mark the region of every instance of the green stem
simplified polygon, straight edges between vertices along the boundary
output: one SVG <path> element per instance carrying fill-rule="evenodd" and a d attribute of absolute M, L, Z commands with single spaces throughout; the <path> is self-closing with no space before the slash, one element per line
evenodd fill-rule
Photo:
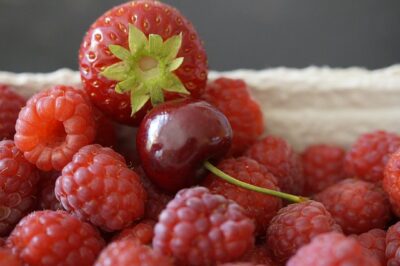
<path fill-rule="evenodd" d="M 221 178 L 229 183 L 243 188 L 249 190 L 269 195 L 281 198 L 289 201 L 298 203 L 301 202 L 308 200 L 308 198 L 294 195 L 282 192 L 269 189 L 260 187 L 246 183 L 235 178 L 225 173 L 216 167 L 208 161 L 204 161 L 204 167 L 212 173 L 217 176 Z"/>

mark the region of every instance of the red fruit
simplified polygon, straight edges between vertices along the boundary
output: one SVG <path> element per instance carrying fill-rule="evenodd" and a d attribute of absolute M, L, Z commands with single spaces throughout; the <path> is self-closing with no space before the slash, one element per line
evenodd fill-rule
<path fill-rule="evenodd" d="M 231 184 L 220 178 L 212 174 L 210 174 L 202 185 L 206 186 L 213 193 L 222 195 L 229 199 L 233 200 L 244 208 L 247 216 L 255 220 L 257 234 L 264 235 L 267 228 L 271 220 L 282 206 L 282 200 L 279 198 L 247 190 Z M 279 190 L 276 178 L 268 172 L 266 168 L 250 158 L 245 157 L 241 157 L 236 159 L 225 159 L 218 164 L 218 168 L 229 175 L 234 177 L 244 182 L 254 185 L 275 190 Z"/>
<path fill-rule="evenodd" d="M 146 174 L 152 182 L 162 189 L 169 192 L 175 192 L 182 188 L 191 186 L 201 181 L 202 178 L 207 172 L 203 166 L 205 160 L 217 161 L 227 153 L 230 147 L 232 136 L 232 130 L 226 117 L 217 109 L 204 101 L 187 100 L 172 101 L 159 105 L 146 115 L 138 130 L 136 140 L 136 145 L 139 155 L 141 161 L 141 165 Z"/>
<path fill-rule="evenodd" d="M 138 219 L 143 216 L 146 193 L 141 184 L 140 177 L 126 166 L 123 157 L 109 148 L 104 148 L 96 144 L 86 146 L 79 150 L 74 156 L 71 162 L 63 169 L 62 174 L 56 181 L 55 192 L 56 196 L 61 202 L 63 207 L 68 211 L 72 212 L 80 218 L 88 221 L 106 231 L 113 231 L 122 229 L 128 226 Z"/>
<path fill-rule="evenodd" d="M 386 250 L 385 252 L 387 260 L 387 265 L 389 266 L 396 265 L 400 265 L 400 222 L 397 222 L 397 223 L 393 225 L 387 230 L 386 239 Z"/>
<path fill-rule="evenodd" d="M 374 132 L 361 135 L 353 145 L 346 156 L 345 163 L 345 170 L 349 178 L 350 177 L 356 177 L 367 181 L 376 182 L 383 180 L 384 168 L 391 154 L 400 148 L 400 136 L 396 134 L 383 131 L 376 131 Z"/>
<path fill-rule="evenodd" d="M 373 229 L 365 233 L 359 235 L 353 236 L 361 245 L 363 247 L 368 251 L 369 251 L 371 255 L 376 256 L 376 257 L 382 265 L 386 265 L 387 264 L 387 260 L 385 255 L 386 243 L 386 233 L 384 230 L 380 229 Z"/>
<path fill-rule="evenodd" d="M 9 87 L 5 85 L 0 84 L 0 140 L 5 139 L 3 138 L 9 139 L 13 138 L 15 131 L 15 124 L 19 113 L 21 108 L 25 105 L 25 99 L 14 91 Z"/>
<path fill-rule="evenodd" d="M 21 151 L 18 150 L 13 141 L 9 140 L 0 141 L 0 223 L 0 235 L 3 236 L 9 233 L 18 221 L 32 210 L 35 204 L 36 186 L 39 180 L 38 170 L 25 159 Z"/>
<path fill-rule="evenodd" d="M 94 140 L 96 128 L 91 106 L 84 93 L 81 91 L 72 87 L 62 86 L 56 86 L 48 90 L 43 91 L 33 96 L 19 114 L 16 124 L 16 134 L 14 138 L 16 146 L 23 152 L 26 159 L 40 169 L 45 171 L 56 170 L 60 171 L 65 165 L 71 161 L 73 155 L 82 147 L 90 143 Z"/>
<path fill-rule="evenodd" d="M 392 209 L 396 216 L 400 217 L 400 149 L 393 153 L 388 162 L 386 166 L 384 171 L 383 188 L 389 198 L 391 205 Z"/>
<path fill-rule="evenodd" d="M 302 195 L 304 187 L 304 183 L 303 172 L 300 158 L 297 153 L 295 153 L 289 144 L 284 140 L 278 137 L 268 136 L 252 145 L 246 152 L 245 155 L 257 161 L 266 167 L 278 180 L 278 185 L 284 193 L 285 192 L 298 195 Z"/>
<path fill-rule="evenodd" d="M 273 218 L 267 231 L 267 245 L 271 250 L 276 259 L 281 262 L 284 262 L 297 252 L 299 248 L 309 243 L 314 236 L 327 232 L 334 231 L 341 231 L 340 226 L 336 223 L 330 214 L 320 202 L 310 201 L 288 205 L 287 207 L 280 209 L 277 215 Z"/>
<path fill-rule="evenodd" d="M 139 222 L 138 223 L 124 229 L 115 236 L 113 240 L 115 241 L 119 240 L 128 239 L 134 240 L 139 242 L 140 244 L 147 245 L 151 244 L 154 234 L 154 227 L 156 223 L 154 220 L 147 219 Z"/>
<path fill-rule="evenodd" d="M 166 209 L 161 214 L 159 220 L 155 228 L 155 235 L 153 241 L 153 246 L 155 250 L 159 251 L 168 256 L 174 256 L 182 265 L 213 265 L 219 262 L 229 262 L 239 258 L 253 246 L 253 241 L 254 225 L 252 220 L 245 216 L 245 211 L 236 203 L 220 195 L 212 194 L 205 187 L 195 187 L 188 189 L 184 189 L 178 192 L 173 200 L 168 204 Z"/>
<path fill-rule="evenodd" d="M 342 266 L 346 265 L 359 266 L 379 266 L 380 264 L 378 260 L 373 256 L 365 255 L 362 247 L 358 242 L 358 241 L 350 237 L 347 237 L 342 234 L 335 232 L 331 232 L 320 235 L 316 237 L 308 244 L 299 249 L 295 256 L 292 257 L 287 264 L 287 266 Z"/>
<path fill-rule="evenodd" d="M 75 217 L 63 211 L 37 211 L 23 218 L 14 229 L 8 239 L 7 244 L 26 264 L 39 266 L 43 265 L 78 265 L 83 266 L 88 265 L 93 265 L 96 258 L 104 246 L 104 241 L 94 227 L 87 223 L 81 221 Z"/>
<path fill-rule="evenodd" d="M 222 111 L 228 119 L 232 127 L 233 133 L 232 148 L 231 146 L 230 154 L 237 156 L 242 154 L 245 150 L 259 138 L 264 131 L 264 126 L 263 115 L 260 106 L 252 97 L 249 89 L 244 81 L 226 78 L 219 78 L 208 84 L 202 98 Z"/>
<path fill-rule="evenodd" d="M 151 97 L 151 103 L 158 103 L 163 100 L 163 91 L 172 91 L 180 93 L 190 92 L 193 97 L 199 97 L 203 92 L 207 79 L 207 56 L 198 35 L 189 21 L 181 15 L 179 11 L 166 4 L 155 1 L 138 0 L 120 5 L 108 11 L 92 24 L 82 43 L 79 56 L 81 76 L 85 88 L 95 105 L 109 116 L 123 123 L 137 125 L 145 114 L 150 104 L 145 105 L 139 113 L 135 112 Z M 128 48 L 135 55 L 129 58 L 125 57 Z M 131 112 L 137 113 L 131 118 Z M 129 34 L 131 38 L 131 43 L 129 43 Z M 152 45 L 147 42 L 149 38 Z M 140 90 L 134 89 L 140 87 Z M 131 95 L 127 91 L 131 91 Z"/>
<path fill-rule="evenodd" d="M 342 179 L 346 177 L 344 172 L 343 163 L 344 165 L 345 150 L 342 148 L 337 146 L 321 144 L 322 145 L 314 145 L 307 148 L 302 154 L 302 162 L 304 173 L 306 195 L 310 195 L 319 192 Z"/>
<path fill-rule="evenodd" d="M 63 208 L 60 202 L 56 197 L 54 192 L 56 179 L 61 175 L 61 173 L 57 171 L 52 171 L 54 172 L 47 172 L 41 173 L 42 178 L 41 179 L 39 187 L 40 187 L 39 199 L 39 205 L 40 209 L 45 210 L 62 210 Z"/>
<path fill-rule="evenodd" d="M 384 228 L 387 224 L 391 215 L 389 202 L 385 194 L 380 187 L 375 184 L 356 179 L 345 179 L 315 195 L 315 200 L 322 202 L 326 208 L 332 215 L 336 221 L 342 228 L 346 234 L 358 234 L 363 233 L 375 228 Z"/>
<path fill-rule="evenodd" d="M 0 265 L 7 266 L 21 266 L 23 265 L 20 259 L 19 259 L 17 255 L 13 254 L 11 250 L 6 248 L 0 248 Z"/>
<path fill-rule="evenodd" d="M 106 247 L 101 253 L 96 262 L 94 266 L 157 266 L 174 266 L 173 261 L 169 258 L 153 250 L 149 246 L 142 245 L 135 241 L 130 239 L 126 239 L 113 242 Z"/>

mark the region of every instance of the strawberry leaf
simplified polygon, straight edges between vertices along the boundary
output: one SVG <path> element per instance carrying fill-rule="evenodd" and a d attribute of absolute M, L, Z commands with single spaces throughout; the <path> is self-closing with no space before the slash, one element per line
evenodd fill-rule
<path fill-rule="evenodd" d="M 100 74 L 108 79 L 112 80 L 121 81 L 126 80 L 124 79 L 128 78 L 127 71 L 129 68 L 124 62 L 121 62 L 117 63 L 108 67 L 103 71 Z"/>
<path fill-rule="evenodd" d="M 127 91 L 129 91 L 138 86 L 138 85 L 137 81 L 135 77 L 132 77 L 120 82 L 116 85 L 115 91 L 119 93 L 123 93 Z"/>
<path fill-rule="evenodd" d="M 132 116 L 139 110 L 150 100 L 153 106 L 164 102 L 164 91 L 182 94 L 189 94 L 189 92 L 185 87 L 177 76 L 173 72 L 180 68 L 184 61 L 183 57 L 176 58 L 182 44 L 182 34 L 176 35 L 164 41 L 160 35 L 152 34 L 147 38 L 145 34 L 135 26 L 129 24 L 128 49 L 119 45 L 110 45 L 109 50 L 121 61 L 107 67 L 101 74 L 108 79 L 118 81 L 114 89 L 118 93 L 130 92 Z"/>
<path fill-rule="evenodd" d="M 119 45 L 111 45 L 108 47 L 112 54 L 113 54 L 118 58 L 124 61 L 129 59 L 130 55 L 131 57 L 130 51 Z"/>
<path fill-rule="evenodd" d="M 180 35 L 176 35 L 172 37 L 165 41 L 163 48 L 161 52 L 162 54 L 166 59 L 166 60 L 170 60 L 175 59 L 181 47 L 182 43 L 182 33 L 178 34 Z"/>
<path fill-rule="evenodd" d="M 150 34 L 149 37 L 149 49 L 150 53 L 156 53 L 161 49 L 163 44 L 163 40 L 162 40 L 161 36 L 154 34 Z"/>
<path fill-rule="evenodd" d="M 138 28 L 131 24 L 129 24 L 129 38 L 128 36 L 129 49 L 132 55 L 134 55 L 144 48 L 147 44 L 148 42 L 147 38 L 142 31 L 138 29 Z"/>
<path fill-rule="evenodd" d="M 143 87 L 140 87 L 136 89 L 131 91 L 131 106 L 132 110 L 131 114 L 132 116 L 144 106 L 150 98 L 150 96 L 144 92 Z"/>
<path fill-rule="evenodd" d="M 184 58 L 182 57 L 181 57 L 174 59 L 168 66 L 168 71 L 172 72 L 173 71 L 174 71 L 180 67 L 183 62 Z"/>

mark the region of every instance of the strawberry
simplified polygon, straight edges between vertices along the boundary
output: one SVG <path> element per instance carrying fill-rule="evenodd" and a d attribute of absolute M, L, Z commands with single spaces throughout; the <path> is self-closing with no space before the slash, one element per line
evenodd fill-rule
<path fill-rule="evenodd" d="M 201 95 L 205 87 L 207 79 L 207 56 L 197 33 L 192 25 L 178 10 L 157 1 L 139 0 L 117 6 L 108 11 L 94 22 L 85 36 L 80 49 L 79 57 L 81 77 L 84 87 L 97 107 L 107 115 L 120 122 L 131 125 L 138 125 L 148 109 L 153 105 L 163 102 L 166 95 L 170 99 L 189 94 L 196 98 Z"/>

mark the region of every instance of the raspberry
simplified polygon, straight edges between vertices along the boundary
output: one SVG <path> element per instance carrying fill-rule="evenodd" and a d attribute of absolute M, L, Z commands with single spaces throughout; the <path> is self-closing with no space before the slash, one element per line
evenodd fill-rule
<path fill-rule="evenodd" d="M 129 239 L 136 240 L 140 243 L 146 245 L 151 244 L 154 234 L 154 227 L 156 223 L 154 220 L 146 219 L 124 229 L 115 236 L 113 240 L 115 241 L 118 240 Z"/>
<path fill-rule="evenodd" d="M 15 131 L 15 124 L 19 113 L 21 108 L 25 105 L 25 99 L 14 91 L 9 87 L 5 85 L 0 84 L 0 140 L 4 139 L 4 138 L 8 139 L 12 139 L 14 135 Z"/>
<path fill-rule="evenodd" d="M 14 138 L 17 146 L 23 152 L 26 159 L 30 162 L 34 164 L 40 169 L 45 171 L 56 170 L 60 171 L 66 164 L 70 162 L 73 155 L 82 147 L 90 143 L 94 140 L 96 128 L 91 106 L 83 92 L 72 87 L 62 86 L 55 86 L 48 90 L 39 93 L 33 96 L 19 114 L 16 124 L 16 134 Z"/>
<path fill-rule="evenodd" d="M 270 249 L 277 260 L 284 263 L 290 257 L 302 246 L 309 243 L 313 237 L 319 234 L 332 231 L 341 231 L 340 226 L 336 224 L 330 213 L 325 208 L 320 202 L 310 201 L 288 205 L 280 210 L 277 215 L 273 218 L 267 231 L 267 244 Z"/>
<path fill-rule="evenodd" d="M 208 84 L 202 98 L 218 108 L 226 115 L 231 125 L 233 132 L 233 139 L 230 154 L 237 156 L 240 155 L 252 144 L 260 137 L 264 130 L 264 125 L 262 112 L 260 106 L 251 96 L 250 91 L 247 85 L 243 80 L 224 78 L 219 78 Z"/>
<path fill-rule="evenodd" d="M 381 265 L 385 265 L 387 264 L 386 255 L 385 257 L 386 241 L 386 233 L 384 230 L 380 229 L 373 229 L 365 233 L 359 235 L 353 236 L 361 245 L 363 247 L 370 252 L 371 255 L 376 256 L 376 258 L 380 261 Z"/>
<path fill-rule="evenodd" d="M 92 265 L 100 251 L 104 246 L 104 241 L 94 227 L 87 223 L 85 223 L 64 211 L 52 211 L 46 210 L 32 213 L 21 220 L 12 232 L 7 241 L 7 246 L 11 247 L 14 253 L 18 254 L 21 259 L 28 265 L 78 265 L 83 266 L 88 265 Z"/>
<path fill-rule="evenodd" d="M 386 166 L 384 171 L 383 188 L 387 194 L 391 203 L 392 209 L 396 216 L 400 216 L 400 149 L 393 153 L 388 162 Z"/>
<path fill-rule="evenodd" d="M 39 201 L 39 205 L 40 209 L 45 210 L 62 210 L 63 208 L 60 202 L 56 197 L 54 192 L 56 179 L 61 175 L 60 172 L 56 171 L 52 171 L 50 172 L 44 172 L 40 175 L 42 176 L 39 187 L 40 187 Z"/>
<path fill-rule="evenodd" d="M 315 200 L 322 202 L 346 234 L 358 234 L 363 233 L 375 228 L 384 228 L 390 219 L 390 205 L 387 197 L 380 187 L 373 183 L 371 183 L 357 179 L 345 179 L 315 195 Z"/>
<path fill-rule="evenodd" d="M 13 254 L 10 249 L 4 248 L 0 248 L 0 265 L 9 266 L 21 266 L 23 265 L 20 259 L 19 259 L 17 255 Z"/>
<path fill-rule="evenodd" d="M 340 266 L 344 265 L 361 266 L 379 266 L 380 264 L 374 256 L 366 256 L 361 245 L 354 238 L 343 236 L 345 235 L 335 232 L 331 232 L 317 236 L 307 245 L 300 248 L 296 254 L 288 262 L 287 266 Z"/>
<path fill-rule="evenodd" d="M 207 187 L 213 193 L 222 195 L 229 199 L 233 200 L 244 208 L 247 216 L 255 220 L 257 234 L 264 235 L 267 228 L 271 220 L 282 206 L 282 202 L 279 198 L 262 194 L 257 192 L 252 192 L 234 185 L 230 184 L 218 177 L 212 174 L 210 174 L 206 179 L 203 185 Z M 227 159 L 220 162 L 218 168 L 224 172 L 244 182 L 261 187 L 278 190 L 277 181 L 273 175 L 269 173 L 267 169 L 256 161 L 246 157 L 242 157 L 235 159 Z"/>
<path fill-rule="evenodd" d="M 386 248 L 385 252 L 387 260 L 387 265 L 400 265 L 400 222 L 397 222 L 397 223 L 393 225 L 387 230 L 386 239 Z"/>
<path fill-rule="evenodd" d="M 82 147 L 74 156 L 71 162 L 63 169 L 62 174 L 56 181 L 55 192 L 57 198 L 61 201 L 62 205 L 67 211 L 71 211 L 80 218 L 88 221 L 106 231 L 113 231 L 122 229 L 128 226 L 133 222 L 144 214 L 144 205 L 146 197 L 146 193 L 141 184 L 140 177 L 126 166 L 125 161 L 123 157 L 109 148 L 104 148 L 97 144 Z"/>
<path fill-rule="evenodd" d="M 145 207 L 145 213 L 144 217 L 150 219 L 157 221 L 160 213 L 173 198 L 174 197 L 163 192 L 158 188 L 146 177 L 144 171 L 140 166 L 136 168 L 137 173 L 141 176 L 141 178 L 143 185 L 146 190 L 147 194 L 147 199 Z"/>
<path fill-rule="evenodd" d="M 346 178 L 343 167 L 345 154 L 345 152 L 343 148 L 331 145 L 326 145 L 323 144 L 319 145 L 314 145 L 307 148 L 302 154 L 302 163 L 304 172 L 305 186 L 305 194 L 310 195 L 319 192 L 342 179 Z"/>
<path fill-rule="evenodd" d="M 285 192 L 300 195 L 303 193 L 304 185 L 304 181 L 300 157 L 294 152 L 289 144 L 284 140 L 278 137 L 268 136 L 252 145 L 246 152 L 245 155 L 257 161 L 266 167 L 278 180 L 278 185 L 284 193 Z"/>
<path fill-rule="evenodd" d="M 0 141 L 0 182 L 1 186 L 0 191 L 0 235 L 5 237 L 19 221 L 23 217 L 32 210 L 35 204 L 36 186 L 39 180 L 38 170 L 25 159 L 21 151 L 18 150 L 13 141 L 9 140 Z"/>
<path fill-rule="evenodd" d="M 356 177 L 368 181 L 374 182 L 381 181 L 383 177 L 384 168 L 391 154 L 400 148 L 400 136 L 396 134 L 383 131 L 377 131 L 361 135 L 353 145 L 347 154 L 345 160 L 345 171 L 349 177 Z"/>
<path fill-rule="evenodd" d="M 234 202 L 220 195 L 211 194 L 207 188 L 201 187 L 196 187 L 188 189 L 184 189 L 178 192 L 175 197 L 167 206 L 160 215 L 159 221 L 155 227 L 155 235 L 153 241 L 153 245 L 154 249 L 168 255 L 174 256 L 181 264 L 188 265 L 212 265 L 218 262 L 228 262 L 239 258 L 253 246 L 253 234 L 255 227 L 252 220 L 245 216 L 245 212 L 243 208 Z"/>
<path fill-rule="evenodd" d="M 148 246 L 142 245 L 135 241 L 131 239 L 126 239 L 113 242 L 106 247 L 101 253 L 96 262 L 93 266 L 134 266 L 174 266 L 172 259 L 157 252 L 153 250 Z"/>

